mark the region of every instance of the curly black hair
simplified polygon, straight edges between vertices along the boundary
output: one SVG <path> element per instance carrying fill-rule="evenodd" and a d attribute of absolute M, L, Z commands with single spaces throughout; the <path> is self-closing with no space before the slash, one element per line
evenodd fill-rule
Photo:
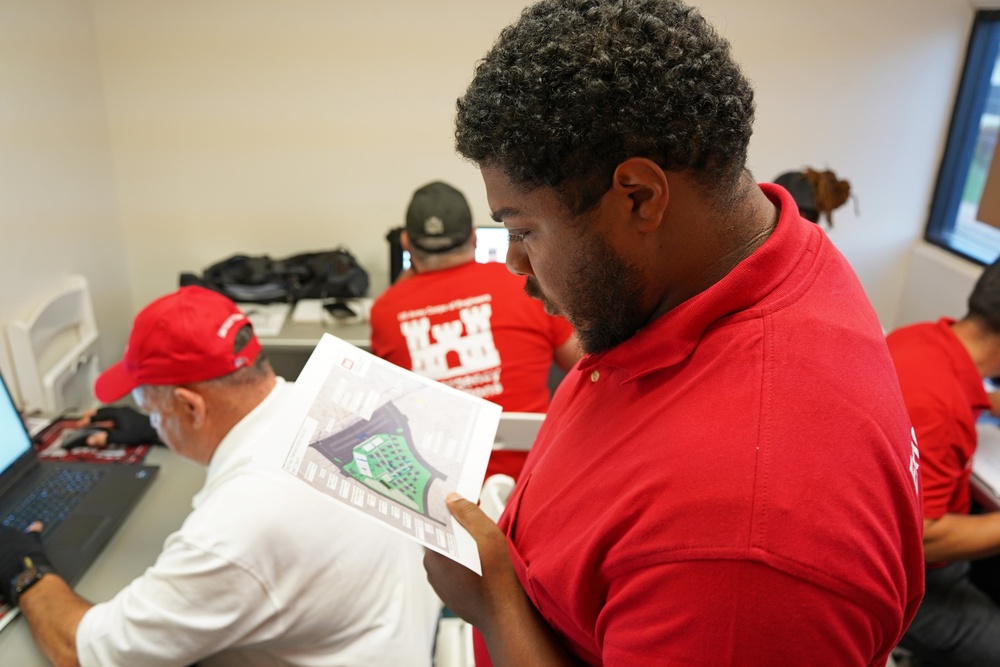
<path fill-rule="evenodd" d="M 524 10 L 519 20 L 503 30 L 489 53 L 478 63 L 472 83 L 457 103 L 456 144 L 458 152 L 480 166 L 497 167 L 515 182 L 530 187 L 555 187 L 572 210 L 582 212 L 593 206 L 608 189 L 616 166 L 629 157 L 648 157 L 667 170 L 689 171 L 702 183 L 729 197 L 743 172 L 754 115 L 753 90 L 732 58 L 729 46 L 695 9 L 675 0 L 544 0 Z"/>
<path fill-rule="evenodd" d="M 973 318 L 989 329 L 995 334 L 1000 334 L 1000 258 L 985 268 L 975 285 L 967 301 L 968 311 L 967 318 Z"/>

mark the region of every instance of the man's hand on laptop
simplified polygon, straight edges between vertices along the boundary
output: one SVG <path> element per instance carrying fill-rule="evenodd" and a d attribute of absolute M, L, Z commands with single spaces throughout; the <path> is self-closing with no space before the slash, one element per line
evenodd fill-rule
<path fill-rule="evenodd" d="M 87 446 L 102 448 L 111 445 L 163 444 L 152 425 L 148 416 L 130 407 L 124 406 L 108 406 L 86 412 L 81 420 L 81 425 L 88 425 L 102 429 L 103 432 L 90 435 L 87 439 Z"/>
<path fill-rule="evenodd" d="M 16 607 L 20 595 L 46 574 L 54 572 L 42 545 L 40 533 L 42 526 L 36 521 L 24 532 L 0 525 L 0 601 Z"/>

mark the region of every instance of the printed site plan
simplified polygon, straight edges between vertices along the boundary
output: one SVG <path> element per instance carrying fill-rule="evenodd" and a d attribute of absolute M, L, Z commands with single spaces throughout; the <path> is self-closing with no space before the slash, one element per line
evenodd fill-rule
<path fill-rule="evenodd" d="M 272 441 L 289 443 L 281 448 L 270 448 L 274 459 L 267 461 L 328 496 L 409 537 L 481 574 L 477 546 L 469 534 L 451 517 L 444 500 L 452 490 L 473 501 L 478 499 L 502 408 L 497 405 L 396 366 L 326 333 L 297 379 L 284 412 L 269 434 Z"/>

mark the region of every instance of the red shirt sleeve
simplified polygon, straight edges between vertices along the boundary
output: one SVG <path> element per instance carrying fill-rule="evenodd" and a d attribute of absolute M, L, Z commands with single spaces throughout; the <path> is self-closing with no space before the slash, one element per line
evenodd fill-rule
<path fill-rule="evenodd" d="M 910 410 L 920 454 L 919 469 L 923 503 L 923 516 L 927 519 L 937 519 L 947 513 L 966 513 L 969 508 L 969 477 L 971 473 L 970 460 L 964 453 L 954 417 L 943 417 L 939 411 L 912 406 Z"/>

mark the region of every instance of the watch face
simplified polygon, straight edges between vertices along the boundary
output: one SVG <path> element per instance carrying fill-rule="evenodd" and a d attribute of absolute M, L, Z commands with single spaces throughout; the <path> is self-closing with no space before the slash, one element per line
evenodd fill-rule
<path fill-rule="evenodd" d="M 43 577 L 50 570 L 46 569 L 42 569 L 32 564 L 30 567 L 22 572 L 13 579 L 11 586 L 13 595 L 12 596 L 14 602 L 16 605 L 17 598 Z"/>
<path fill-rule="evenodd" d="M 37 569 L 33 566 L 21 572 L 15 579 L 14 585 L 18 592 L 24 590 L 24 587 L 34 580 L 38 573 Z"/>

